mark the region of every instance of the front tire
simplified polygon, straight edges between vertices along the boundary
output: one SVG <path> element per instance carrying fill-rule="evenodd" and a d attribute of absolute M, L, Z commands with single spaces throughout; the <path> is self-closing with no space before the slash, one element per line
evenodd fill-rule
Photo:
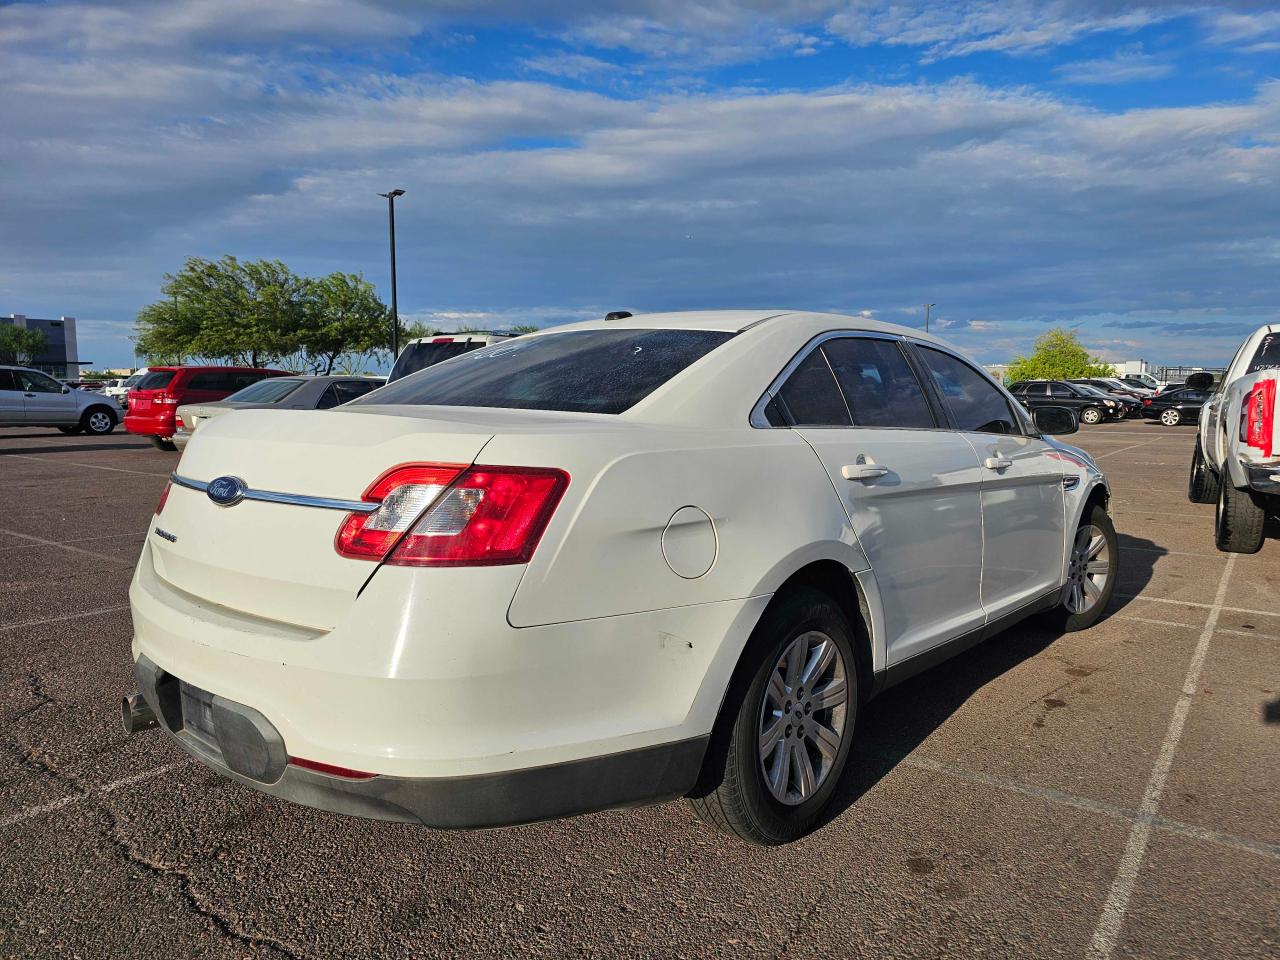
<path fill-rule="evenodd" d="M 109 410 L 100 407 L 87 410 L 80 421 L 79 430 L 90 436 L 104 436 L 113 432 L 117 424 L 117 419 Z"/>
<path fill-rule="evenodd" d="M 1265 534 L 1266 512 L 1256 501 L 1252 491 L 1236 489 L 1228 475 L 1220 478 L 1215 523 L 1215 539 L 1217 548 L 1225 553 L 1256 554 L 1262 547 Z"/>
<path fill-rule="evenodd" d="M 1188 499 L 1193 503 L 1205 504 L 1218 502 L 1220 478 L 1209 466 L 1204 457 L 1200 440 L 1198 436 L 1194 448 L 1188 486 Z"/>
<path fill-rule="evenodd" d="M 1119 544 L 1112 519 L 1101 505 L 1094 505 L 1083 517 L 1069 546 L 1068 574 L 1060 605 L 1047 615 L 1054 625 L 1063 632 L 1073 632 L 1089 628 L 1102 618 L 1110 601 L 1119 570 Z"/>
<path fill-rule="evenodd" d="M 1092 407 L 1087 407 L 1082 411 L 1080 419 L 1085 423 L 1092 425 L 1100 422 L 1103 418 L 1103 414 L 1098 408 Z"/>
<path fill-rule="evenodd" d="M 773 602 L 751 635 L 711 740 L 700 781 L 689 799 L 696 814 L 707 824 L 755 845 L 777 845 L 794 841 L 816 828 L 828 806 L 848 761 L 859 705 L 859 679 L 852 626 L 839 606 L 825 593 L 806 587 L 791 591 Z"/>
<path fill-rule="evenodd" d="M 1182 416 L 1179 410 L 1173 409 L 1166 409 L 1160 413 L 1160 422 L 1166 426 L 1172 427 L 1177 426 L 1182 422 Z"/>

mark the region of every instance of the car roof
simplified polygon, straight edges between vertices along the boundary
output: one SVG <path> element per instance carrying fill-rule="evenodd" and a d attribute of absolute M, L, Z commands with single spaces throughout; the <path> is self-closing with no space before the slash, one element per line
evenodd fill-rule
<path fill-rule="evenodd" d="M 615 320 L 597 319 L 549 327 L 524 336 L 533 337 L 568 331 L 600 329 L 684 329 L 738 333 L 764 325 L 772 327 L 781 324 L 808 325 L 836 330 L 855 330 L 911 337 L 950 348 L 946 342 L 918 328 L 883 322 L 864 315 L 847 315 L 775 308 L 754 310 L 742 309 L 667 312 L 640 314 Z"/>

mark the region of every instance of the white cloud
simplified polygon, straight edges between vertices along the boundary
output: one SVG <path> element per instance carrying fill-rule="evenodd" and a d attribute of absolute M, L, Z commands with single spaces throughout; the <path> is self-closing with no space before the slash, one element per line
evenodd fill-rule
<path fill-rule="evenodd" d="M 1118 50 L 1112 57 L 1079 61 L 1064 64 L 1055 69 L 1056 76 L 1061 82 L 1077 85 L 1110 85 L 1164 78 L 1174 73 L 1175 67 L 1165 59 L 1144 53 L 1139 49 Z"/>

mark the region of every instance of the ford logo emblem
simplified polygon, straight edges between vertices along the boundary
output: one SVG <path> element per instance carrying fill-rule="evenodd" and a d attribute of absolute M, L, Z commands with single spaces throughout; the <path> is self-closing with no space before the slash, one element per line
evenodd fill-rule
<path fill-rule="evenodd" d="M 244 498 L 247 488 L 246 484 L 242 479 L 232 476 L 221 476 L 209 482 L 206 492 L 210 500 L 221 506 L 231 506 L 237 504 Z"/>

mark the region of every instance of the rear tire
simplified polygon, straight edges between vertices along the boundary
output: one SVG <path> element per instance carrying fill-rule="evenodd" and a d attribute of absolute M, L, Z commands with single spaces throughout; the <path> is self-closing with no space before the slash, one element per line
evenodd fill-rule
<path fill-rule="evenodd" d="M 1080 418 L 1082 422 L 1092 425 L 1100 422 L 1103 418 L 1103 414 L 1098 408 L 1092 407 L 1086 407 L 1082 412 Z"/>
<path fill-rule="evenodd" d="M 1179 410 L 1170 408 L 1161 412 L 1160 417 L 1160 422 L 1166 426 L 1173 427 L 1178 426 L 1182 420 L 1182 416 Z"/>
<path fill-rule="evenodd" d="M 1262 547 L 1265 533 L 1266 511 L 1257 502 L 1251 490 L 1236 489 L 1229 476 L 1220 478 L 1219 490 L 1215 520 L 1215 539 L 1217 548 L 1225 553 L 1256 554 Z"/>
<path fill-rule="evenodd" d="M 151 436 L 149 439 L 156 448 L 163 451 L 176 451 L 176 446 L 171 440 L 156 436 Z"/>
<path fill-rule="evenodd" d="M 846 767 L 859 708 L 859 680 L 853 628 L 842 610 L 826 593 L 804 586 L 774 601 L 751 635 L 713 733 L 699 782 L 689 800 L 698 817 L 713 827 L 756 845 L 777 845 L 792 842 L 816 828 L 829 805 Z"/>
<path fill-rule="evenodd" d="M 1220 479 L 1209 466 L 1203 455 L 1202 445 L 1198 437 L 1193 452 L 1188 488 L 1188 498 L 1190 502 L 1202 504 L 1214 503 L 1218 500 Z"/>
<path fill-rule="evenodd" d="M 111 411 L 103 407 L 94 407 L 85 411 L 80 422 L 78 430 L 88 435 L 95 436 L 104 436 L 113 432 L 117 424 L 117 418 Z"/>
<path fill-rule="evenodd" d="M 1047 612 L 1044 618 L 1054 627 L 1064 632 L 1073 632 L 1089 628 L 1099 621 L 1105 613 L 1112 595 L 1120 567 L 1119 544 L 1112 519 L 1102 505 L 1094 505 L 1083 517 L 1068 547 L 1070 551 L 1068 577 L 1059 606 Z"/>

